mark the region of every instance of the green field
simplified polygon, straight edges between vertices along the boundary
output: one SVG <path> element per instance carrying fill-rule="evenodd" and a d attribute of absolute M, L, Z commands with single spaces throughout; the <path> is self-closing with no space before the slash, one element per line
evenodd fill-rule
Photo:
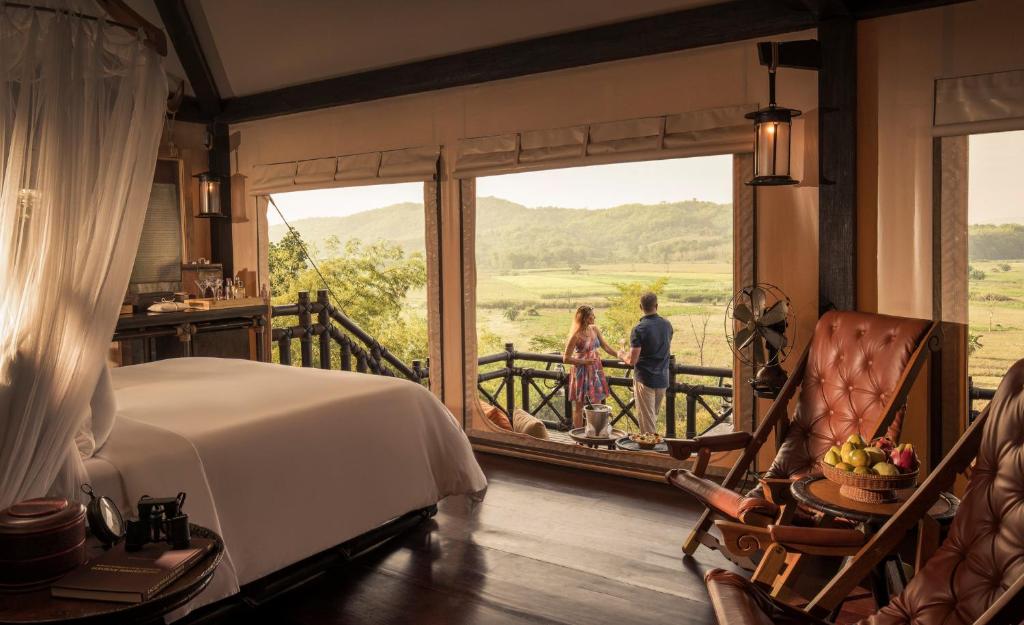
<path fill-rule="evenodd" d="M 673 352 L 681 363 L 731 367 L 731 356 L 725 340 L 723 314 L 732 290 L 732 267 L 723 263 L 697 263 L 639 264 L 632 265 L 606 265 L 584 266 L 575 273 L 568 269 L 525 270 L 507 274 L 481 273 L 478 277 L 477 300 L 478 329 L 487 330 L 480 333 L 481 355 L 510 341 L 523 351 L 537 348 L 537 336 L 564 341 L 575 309 L 580 303 L 595 306 L 598 325 L 605 328 L 606 339 L 616 347 L 629 337 L 624 333 L 615 336 L 602 321 L 602 311 L 608 307 L 608 298 L 616 294 L 616 283 L 649 283 L 663 277 L 668 278 L 668 284 L 662 297 L 661 313 L 671 321 L 675 329 Z M 512 321 L 505 316 L 509 307 L 532 309 L 530 314 L 520 314 Z M 704 337 L 704 356 L 701 364 L 698 337 Z M 501 343 L 494 344 L 494 337 L 500 337 Z M 637 320 L 642 315 L 637 309 Z"/>
<path fill-rule="evenodd" d="M 976 386 L 987 388 L 995 388 L 1009 367 L 1017 360 L 1024 357 L 1024 260 L 1002 260 L 998 261 L 971 261 L 971 267 L 984 273 L 984 279 L 970 279 L 969 312 L 969 333 L 977 337 L 978 346 L 969 357 L 969 372 Z M 1004 270 L 1008 265 L 1009 271 Z"/>

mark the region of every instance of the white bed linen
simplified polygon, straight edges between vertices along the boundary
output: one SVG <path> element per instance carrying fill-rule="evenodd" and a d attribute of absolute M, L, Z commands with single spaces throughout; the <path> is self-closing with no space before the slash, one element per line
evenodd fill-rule
<path fill-rule="evenodd" d="M 118 403 L 118 418 L 108 440 L 89 463 L 100 471 L 105 461 L 120 473 L 126 500 L 135 501 L 143 494 L 162 496 L 187 491 L 185 510 L 195 522 L 217 530 L 225 541 L 227 556 L 210 588 L 189 607 L 194 608 L 236 592 L 239 586 L 363 533 L 409 511 L 434 504 L 450 494 L 483 494 L 487 482 L 473 455 L 469 442 L 449 411 L 427 389 L 407 381 L 355 373 L 305 369 L 230 359 L 180 358 L 115 369 L 112 376 Z"/>

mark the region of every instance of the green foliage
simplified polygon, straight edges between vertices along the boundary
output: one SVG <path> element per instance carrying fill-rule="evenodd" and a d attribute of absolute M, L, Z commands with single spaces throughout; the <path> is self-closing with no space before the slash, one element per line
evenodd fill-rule
<path fill-rule="evenodd" d="M 986 277 L 986 273 L 968 264 L 968 279 L 971 281 L 983 281 Z"/>
<path fill-rule="evenodd" d="M 551 334 L 538 334 L 530 338 L 529 345 L 531 351 L 541 353 L 547 353 L 552 352 L 561 353 L 565 347 L 566 339 L 565 335 Z"/>
<path fill-rule="evenodd" d="M 513 322 L 517 320 L 520 312 L 519 308 L 515 307 L 508 307 L 503 313 L 504 318 L 508 320 Z"/>
<path fill-rule="evenodd" d="M 1012 270 L 1012 266 L 1010 264 L 1006 263 L 999 263 L 998 266 L 999 270 L 1003 272 L 1009 272 Z"/>
<path fill-rule="evenodd" d="M 980 341 L 983 335 L 976 334 L 972 333 L 968 333 L 967 347 L 969 356 L 974 354 L 978 350 L 984 346 Z"/>
<path fill-rule="evenodd" d="M 272 293 L 284 293 L 291 292 L 295 281 L 308 267 L 302 248 L 302 238 L 296 231 L 286 231 L 278 243 L 270 242 L 268 253 L 268 261 L 270 269 L 270 285 Z"/>
<path fill-rule="evenodd" d="M 997 225 L 977 224 L 969 226 L 968 230 L 969 258 L 973 260 L 1006 260 L 1024 258 L 1024 224 L 1009 224 Z M 1003 271 L 1008 271 L 1000 266 Z"/>
<path fill-rule="evenodd" d="M 614 284 L 617 293 L 608 298 L 608 308 L 604 313 L 604 321 L 599 320 L 598 324 L 603 330 L 605 337 L 612 345 L 617 347 L 616 342 L 624 340 L 628 341 L 629 333 L 643 314 L 639 304 L 640 297 L 647 292 L 652 292 L 659 296 L 659 301 L 663 295 L 669 279 L 662 277 L 650 282 L 640 282 L 618 283 Z"/>
<path fill-rule="evenodd" d="M 425 360 L 427 353 L 427 326 L 422 315 L 409 314 L 406 298 L 410 291 L 424 287 L 426 283 L 426 266 L 422 254 L 408 254 L 396 243 L 379 241 L 367 245 L 357 239 L 351 239 L 342 246 L 337 240 L 327 242 L 326 248 L 337 255 L 318 262 L 322 274 L 335 298 L 332 302 L 368 333 L 399 358 L 408 363 L 415 359 Z M 270 266 L 273 301 L 275 305 L 296 303 L 299 291 L 309 291 L 314 298 L 316 291 L 325 287 L 316 271 L 304 263 L 299 267 L 292 254 L 298 245 L 299 237 L 286 237 L 278 247 L 277 256 L 270 256 Z M 274 319 L 275 328 L 295 324 L 295 318 Z M 292 362 L 300 362 L 295 351 Z M 293 351 L 298 349 L 297 342 L 293 342 Z M 335 352 L 331 358 L 336 361 L 339 357 Z"/>

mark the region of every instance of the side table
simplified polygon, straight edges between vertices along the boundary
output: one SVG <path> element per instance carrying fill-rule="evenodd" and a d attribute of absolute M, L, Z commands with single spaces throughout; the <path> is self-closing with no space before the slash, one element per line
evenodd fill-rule
<path fill-rule="evenodd" d="M 161 621 L 164 615 L 186 604 L 202 592 L 208 585 L 223 557 L 224 545 L 219 535 L 204 527 L 192 524 L 190 528 L 192 537 L 213 539 L 214 548 L 174 582 L 147 601 L 137 604 L 58 598 L 51 597 L 49 587 L 22 593 L 0 593 L 0 625 L 56 624 L 83 625 L 103 624 L 107 625 L 138 624 Z M 87 542 L 87 557 L 93 558 L 104 551 L 96 538 L 90 537 Z"/>

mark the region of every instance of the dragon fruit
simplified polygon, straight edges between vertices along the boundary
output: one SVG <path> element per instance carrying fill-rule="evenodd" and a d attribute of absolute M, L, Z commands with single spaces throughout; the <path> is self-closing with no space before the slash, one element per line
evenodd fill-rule
<path fill-rule="evenodd" d="M 905 443 L 895 447 L 890 453 L 891 462 L 903 473 L 912 472 L 918 468 L 918 460 L 915 451 L 910 443 Z"/>
<path fill-rule="evenodd" d="M 871 443 L 871 445 L 882 450 L 889 457 L 896 446 L 896 443 L 892 439 L 883 436 L 875 438 Z"/>

